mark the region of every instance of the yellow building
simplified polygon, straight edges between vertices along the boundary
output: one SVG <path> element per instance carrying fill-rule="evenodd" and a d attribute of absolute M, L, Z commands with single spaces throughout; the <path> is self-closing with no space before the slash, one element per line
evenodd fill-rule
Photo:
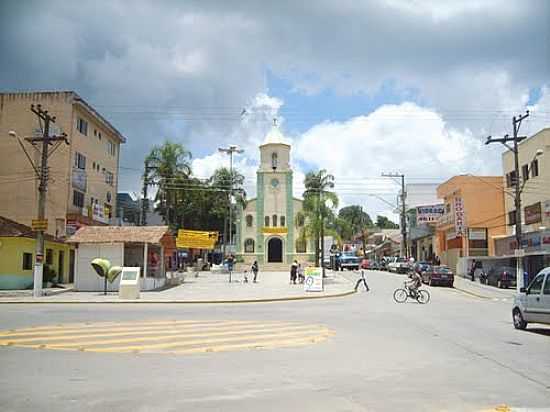
<path fill-rule="evenodd" d="M 436 230 L 436 254 L 440 257 L 441 263 L 447 265 L 456 271 L 458 258 L 464 256 L 494 256 L 494 239 L 506 234 L 506 220 L 504 206 L 503 176 L 481 176 L 459 175 L 452 178 L 437 187 L 437 197 L 443 199 L 445 212 L 438 222 Z"/>
<path fill-rule="evenodd" d="M 69 145 L 62 144 L 49 158 L 49 185 L 47 195 L 46 216 L 48 220 L 48 233 L 57 237 L 63 237 L 74 233 L 79 226 L 111 224 L 116 204 L 120 144 L 125 142 L 125 138 L 104 118 L 77 94 L 71 91 L 55 92 L 0 93 L 0 215 L 26 225 L 31 225 L 31 219 L 36 218 L 38 199 L 38 183 L 31 165 L 16 139 L 9 136 L 9 131 L 15 131 L 21 139 L 42 134 L 36 115 L 30 110 L 31 104 L 39 105 L 57 118 L 51 129 L 52 134 L 67 133 Z M 39 164 L 39 152 L 23 139 L 25 147 L 35 163 Z"/>
<path fill-rule="evenodd" d="M 33 281 L 33 269 L 36 245 L 35 234 L 29 227 L 0 216 L 0 290 L 7 289 L 24 289 L 32 287 Z M 55 274 L 55 281 L 61 283 L 72 282 L 73 278 L 74 254 L 74 249 L 63 241 L 50 235 L 45 235 L 45 263 Z"/>

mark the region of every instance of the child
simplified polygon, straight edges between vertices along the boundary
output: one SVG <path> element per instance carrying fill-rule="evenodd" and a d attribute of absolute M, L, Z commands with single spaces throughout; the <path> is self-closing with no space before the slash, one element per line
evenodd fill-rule
<path fill-rule="evenodd" d="M 304 269 L 301 264 L 298 264 L 298 280 L 300 284 L 303 284 L 305 280 Z"/>

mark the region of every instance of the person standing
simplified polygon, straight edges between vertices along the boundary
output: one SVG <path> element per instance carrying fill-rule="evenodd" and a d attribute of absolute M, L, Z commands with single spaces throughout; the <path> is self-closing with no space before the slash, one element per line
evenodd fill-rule
<path fill-rule="evenodd" d="M 252 273 L 253 271 L 253 282 L 256 283 L 257 281 L 257 277 L 259 269 L 258 262 L 256 261 L 254 261 L 251 267 Z"/>
<path fill-rule="evenodd" d="M 290 270 L 290 283 L 292 284 L 296 284 L 297 271 L 298 265 L 297 261 L 295 260 L 292 264 Z"/>
<path fill-rule="evenodd" d="M 366 293 L 367 292 L 370 290 L 366 281 L 366 280 L 363 269 L 362 271 L 361 269 L 361 276 L 357 281 L 355 287 L 355 291 L 357 291 L 360 284 L 363 283 L 365 288 Z"/>
<path fill-rule="evenodd" d="M 297 272 L 298 278 L 299 283 L 302 284 L 304 283 L 305 279 L 304 271 L 304 267 L 300 264 L 298 264 Z"/>

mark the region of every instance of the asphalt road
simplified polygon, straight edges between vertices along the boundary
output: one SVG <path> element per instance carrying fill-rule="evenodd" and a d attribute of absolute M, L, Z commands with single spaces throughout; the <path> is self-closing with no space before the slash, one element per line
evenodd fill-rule
<path fill-rule="evenodd" d="M 441 411 L 489 410 L 503 404 L 518 408 L 550 408 L 550 327 L 532 325 L 529 331 L 516 331 L 511 324 L 510 302 L 483 300 L 451 289 L 429 288 L 432 298 L 428 306 L 411 302 L 399 304 L 393 302 L 392 292 L 403 281 L 403 276 L 374 272 L 367 275 L 371 292 L 335 299 L 235 305 L 168 305 L 158 304 L 120 305 L 0 305 L 0 330 L 35 326 L 72 324 L 76 322 L 163 322 L 171 320 L 197 322 L 197 334 L 204 331 L 204 324 L 221 320 L 227 329 L 240 320 L 253 325 L 294 324 L 320 326 L 332 333 L 321 340 L 300 346 L 233 349 L 216 353 L 175 354 L 171 352 L 133 353 L 74 351 L 0 346 L 0 403 L 2 411 L 103 411 L 282 411 L 298 410 L 333 411 Z"/>

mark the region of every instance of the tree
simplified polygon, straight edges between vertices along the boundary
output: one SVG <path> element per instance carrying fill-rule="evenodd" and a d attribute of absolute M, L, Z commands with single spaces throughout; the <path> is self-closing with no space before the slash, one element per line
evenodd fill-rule
<path fill-rule="evenodd" d="M 190 162 L 192 155 L 182 144 L 172 142 L 168 140 L 161 145 L 153 147 L 145 159 L 150 171 L 149 179 L 151 183 L 157 185 L 158 189 L 155 197 L 156 209 L 160 214 L 168 225 L 175 226 L 180 221 L 180 217 L 176 215 L 178 200 L 185 195 L 179 188 L 188 184 L 189 177 L 191 174 L 191 167 Z"/>
<path fill-rule="evenodd" d="M 376 226 L 383 229 L 398 229 L 399 225 L 391 221 L 386 217 L 384 216 L 378 215 L 377 218 L 376 222 Z"/>
<path fill-rule="evenodd" d="M 356 205 L 350 205 L 339 210 L 338 217 L 345 222 L 341 227 L 346 230 L 345 236 L 341 233 L 342 239 L 351 240 L 354 236 L 359 235 L 362 241 L 363 252 L 365 253 L 366 249 L 366 244 L 368 236 L 368 229 L 373 226 L 372 218 L 363 210 L 362 206 Z"/>
<path fill-rule="evenodd" d="M 316 172 L 308 172 L 305 177 L 304 183 L 305 187 L 304 200 L 302 211 L 298 216 L 297 221 L 303 220 L 304 222 L 300 236 L 301 239 L 309 238 L 313 238 L 315 242 L 315 265 L 319 266 L 320 245 L 319 247 L 321 235 L 323 231 L 323 223 L 330 227 L 336 218 L 332 209 L 338 207 L 338 198 L 336 194 L 329 190 L 334 188 L 334 177 L 326 172 L 326 170 L 320 170 Z M 332 203 L 332 208 L 327 207 L 326 202 L 329 199 Z"/>

